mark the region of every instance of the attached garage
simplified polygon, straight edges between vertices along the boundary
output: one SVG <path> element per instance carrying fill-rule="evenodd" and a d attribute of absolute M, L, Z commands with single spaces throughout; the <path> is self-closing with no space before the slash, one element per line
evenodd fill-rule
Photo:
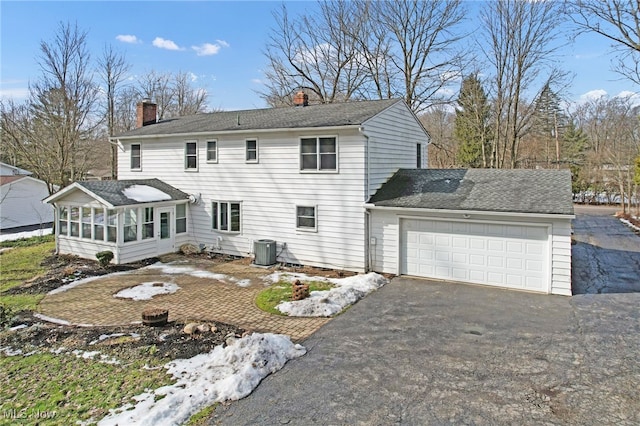
<path fill-rule="evenodd" d="M 571 295 L 571 220 L 573 216 L 570 187 L 570 175 L 566 171 L 490 170 L 400 170 L 372 198 L 368 204 L 370 219 L 370 261 L 372 270 L 397 274 L 547 293 Z"/>

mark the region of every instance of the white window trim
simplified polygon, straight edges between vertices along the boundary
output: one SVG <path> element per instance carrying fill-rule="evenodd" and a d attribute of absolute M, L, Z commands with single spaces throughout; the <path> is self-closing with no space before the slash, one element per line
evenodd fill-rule
<path fill-rule="evenodd" d="M 337 135 L 309 135 L 299 137 L 298 143 L 299 153 L 298 151 L 299 169 L 299 173 L 323 173 L 334 174 L 339 173 L 339 140 Z M 336 169 L 328 169 L 324 170 L 319 168 L 320 164 L 319 141 L 322 138 L 335 138 L 336 150 L 335 154 L 336 156 Z M 312 138 L 316 138 L 316 145 L 317 149 L 316 153 L 317 159 L 317 169 L 303 169 L 302 158 L 302 139 L 309 139 Z"/>
<path fill-rule="evenodd" d="M 211 204 L 216 203 L 217 205 L 217 215 L 216 220 L 217 224 L 217 228 L 213 228 L 213 223 L 211 224 L 213 231 L 220 233 L 233 234 L 237 235 L 242 234 L 243 226 L 243 207 L 241 201 L 225 200 L 212 200 Z M 220 204 L 227 204 L 228 206 L 227 215 L 228 213 L 228 224 L 230 229 L 231 223 L 231 204 L 239 204 L 239 231 L 233 231 L 229 229 L 225 230 L 220 229 Z M 212 215 L 213 217 L 213 210 Z"/>
<path fill-rule="evenodd" d="M 130 171 L 142 171 L 142 145 L 139 143 L 132 143 L 130 148 L 129 159 L 130 167 Z M 133 146 L 136 145 L 139 147 L 139 167 L 137 168 L 132 167 L 133 153 Z"/>
<path fill-rule="evenodd" d="M 199 168 L 199 148 L 197 140 L 188 140 L 184 142 L 184 152 L 183 156 L 184 160 L 184 170 L 188 172 L 197 172 Z M 196 167 L 194 168 L 188 168 L 187 165 L 187 145 L 192 143 L 195 144 L 196 149 L 195 151 Z"/>
<path fill-rule="evenodd" d="M 218 163 L 219 155 L 219 149 L 218 140 L 216 139 L 211 139 L 206 141 L 206 162 L 211 164 L 215 164 Z M 215 153 L 215 160 L 212 160 L 208 158 L 209 154 L 209 143 L 212 143 L 210 142 L 214 142 L 216 146 Z"/>
<path fill-rule="evenodd" d="M 313 204 L 297 204 L 294 211 L 295 217 L 295 223 L 296 231 L 307 232 L 318 232 L 318 206 Z M 302 227 L 298 226 L 298 207 L 312 207 L 314 210 L 314 228 L 308 227 Z"/>
<path fill-rule="evenodd" d="M 251 164 L 255 164 L 259 162 L 259 143 L 258 138 L 249 138 L 245 139 L 245 162 Z M 248 150 L 247 143 L 250 141 L 255 141 L 256 145 L 255 152 L 256 150 L 256 157 L 254 160 L 250 160 L 247 158 Z"/>

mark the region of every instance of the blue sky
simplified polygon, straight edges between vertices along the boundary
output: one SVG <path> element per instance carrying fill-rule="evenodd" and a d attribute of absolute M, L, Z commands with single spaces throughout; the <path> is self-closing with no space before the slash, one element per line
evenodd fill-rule
<path fill-rule="evenodd" d="M 81 29 L 88 31 L 88 46 L 93 56 L 98 58 L 104 46 L 109 44 L 126 55 L 133 75 L 140 75 L 153 70 L 160 72 L 187 72 L 193 75 L 197 85 L 208 90 L 210 107 L 228 110 L 257 108 L 266 106 L 256 92 L 262 90 L 263 70 L 266 64 L 263 52 L 271 28 L 276 26 L 271 12 L 280 7 L 280 1 L 121 2 L 29 2 L 2 1 L 0 3 L 1 27 L 0 97 L 24 100 L 29 82 L 38 78 L 39 70 L 36 62 L 40 41 L 52 39 L 60 22 L 76 22 Z M 639 89 L 610 71 L 611 51 L 610 43 L 600 37 L 590 35 L 579 37 L 576 43 L 563 49 L 560 59 L 563 68 L 575 74 L 573 81 L 568 90 L 569 98 L 576 101 L 587 95 L 603 91 L 612 96 L 625 92 L 637 92 Z M 285 3 L 292 15 L 316 9 L 316 1 L 293 1 Z M 477 9 L 478 3 L 469 2 L 470 15 Z M 474 19 L 471 15 L 468 24 L 473 25 Z"/>

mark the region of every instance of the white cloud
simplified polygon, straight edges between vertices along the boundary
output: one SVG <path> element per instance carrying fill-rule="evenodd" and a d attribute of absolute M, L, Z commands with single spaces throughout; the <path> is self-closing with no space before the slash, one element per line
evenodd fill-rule
<path fill-rule="evenodd" d="M 160 37 L 156 37 L 152 42 L 153 46 L 163 49 L 172 50 L 182 50 L 175 42 Z"/>
<path fill-rule="evenodd" d="M 13 88 L 5 89 L 7 88 L 0 89 L 0 99 L 12 99 L 16 101 L 26 100 L 29 96 L 29 91 L 28 87 L 24 87 L 20 88 Z"/>
<path fill-rule="evenodd" d="M 198 76 L 192 72 L 189 72 L 188 74 L 191 82 L 196 82 L 198 80 Z"/>
<path fill-rule="evenodd" d="M 251 82 L 255 84 L 264 84 L 264 81 L 263 80 L 258 78 L 253 78 L 255 79 L 251 79 Z"/>
<path fill-rule="evenodd" d="M 217 54 L 221 48 L 220 44 L 205 43 L 199 46 L 192 46 L 192 49 L 195 50 L 197 55 L 200 56 L 208 56 Z"/>
<path fill-rule="evenodd" d="M 140 41 L 135 35 L 117 35 L 116 38 L 119 41 L 126 43 L 134 44 L 141 43 L 141 39 Z"/>
<path fill-rule="evenodd" d="M 230 44 L 227 42 L 226 41 L 217 39 L 216 42 L 218 44 L 223 47 L 227 48 L 230 47 Z"/>
<path fill-rule="evenodd" d="M 596 89 L 590 91 L 583 94 L 579 97 L 579 101 L 586 101 L 598 99 L 602 97 L 604 97 L 608 95 L 606 91 L 602 89 Z"/>

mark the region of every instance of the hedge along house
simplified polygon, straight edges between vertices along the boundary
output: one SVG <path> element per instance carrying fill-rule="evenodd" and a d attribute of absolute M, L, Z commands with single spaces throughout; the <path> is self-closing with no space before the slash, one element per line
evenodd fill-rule
<path fill-rule="evenodd" d="M 132 262 L 158 255 L 174 252 L 181 243 L 189 241 L 187 234 L 187 205 L 189 201 L 189 195 L 157 179 L 141 179 L 135 180 L 76 182 L 43 200 L 54 205 L 56 213 L 56 248 L 58 253 L 74 254 L 84 258 L 95 259 L 98 252 L 105 251 L 113 251 L 115 264 Z"/>

